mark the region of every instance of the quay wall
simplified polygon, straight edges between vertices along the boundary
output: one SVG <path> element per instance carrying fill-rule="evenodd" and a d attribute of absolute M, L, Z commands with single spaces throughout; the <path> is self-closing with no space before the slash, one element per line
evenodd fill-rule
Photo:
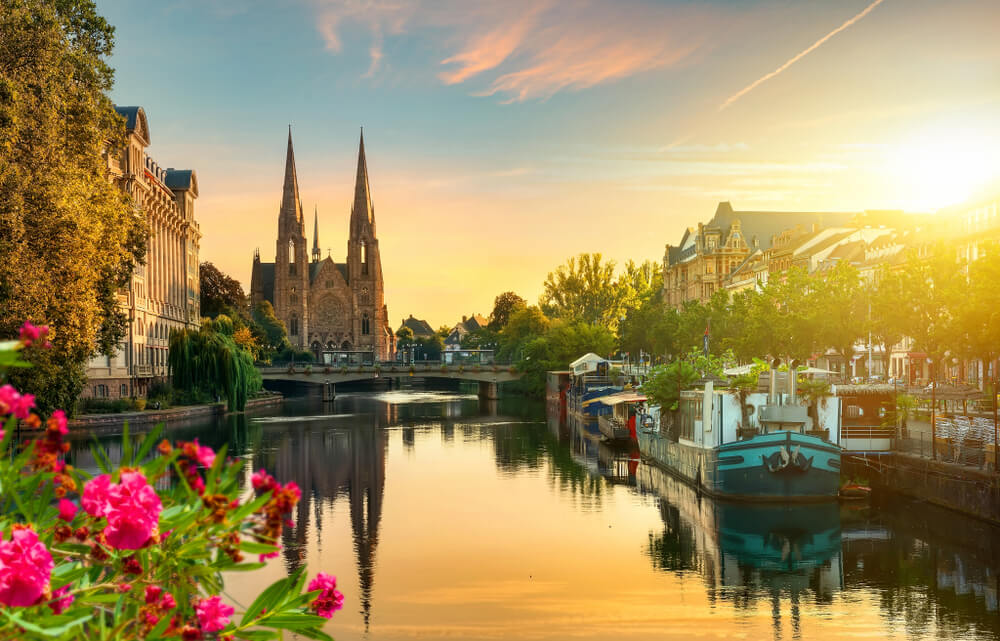
<path fill-rule="evenodd" d="M 82 415 L 68 421 L 68 426 L 71 430 L 113 426 L 119 426 L 127 421 L 131 427 L 153 424 L 176 422 L 211 416 L 220 416 L 226 414 L 226 402 L 172 408 L 168 409 L 106 414 Z M 245 410 L 250 410 L 277 405 L 283 403 L 284 397 L 279 394 L 273 394 L 248 400 Z"/>
<path fill-rule="evenodd" d="M 849 477 L 863 477 L 868 479 L 874 493 L 897 494 L 913 498 L 1000 525 L 1000 475 L 964 466 L 929 459 L 903 453 L 892 453 L 879 456 L 844 456 L 842 471 Z"/>

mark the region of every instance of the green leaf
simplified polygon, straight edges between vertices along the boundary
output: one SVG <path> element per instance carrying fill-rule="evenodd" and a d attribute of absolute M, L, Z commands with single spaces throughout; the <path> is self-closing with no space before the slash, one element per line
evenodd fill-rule
<path fill-rule="evenodd" d="M 277 631 L 269 630 L 254 629 L 240 631 L 235 634 L 236 638 L 245 639 L 248 641 L 269 641 L 273 639 L 278 639 L 281 637 L 281 633 Z"/>
<path fill-rule="evenodd" d="M 260 562 L 255 562 L 253 563 L 242 563 L 223 566 L 220 569 L 226 572 L 243 571 L 251 571 L 260 569 L 266 566 L 266 563 Z"/>
<path fill-rule="evenodd" d="M 290 583 L 290 578 L 283 578 L 272 584 L 259 595 L 249 607 L 241 619 L 241 625 L 246 625 L 253 621 L 259 616 L 261 611 L 265 608 L 272 610 L 275 604 L 280 601 Z"/>
<path fill-rule="evenodd" d="M 327 620 L 325 618 L 312 614 L 288 612 L 288 613 L 276 614 L 267 618 L 261 622 L 261 625 L 291 630 L 298 630 L 312 628 L 325 624 Z"/>
<path fill-rule="evenodd" d="M 16 613 L 12 614 L 8 611 L 4 610 L 1 612 L 11 621 L 25 630 L 48 637 L 55 638 L 63 635 L 73 628 L 93 618 L 92 614 L 74 619 L 66 620 L 69 617 L 48 617 L 47 620 L 55 620 L 63 624 L 50 627 L 45 627 L 23 620 Z"/>
<path fill-rule="evenodd" d="M 277 546 L 273 545 L 244 540 L 240 544 L 240 550 L 250 554 L 267 554 L 275 552 L 279 549 Z"/>
<path fill-rule="evenodd" d="M 296 630 L 296 635 L 312 639 L 317 639 L 323 641 L 333 641 L 333 637 L 327 634 L 318 628 L 310 628 L 308 629 L 300 629 Z"/>
<path fill-rule="evenodd" d="M 95 436 L 93 436 L 93 441 L 90 447 L 91 452 L 96 463 L 101 472 L 105 474 L 110 474 L 111 466 L 107 458 L 103 448 Z"/>
<path fill-rule="evenodd" d="M 128 423 L 126 420 L 123 424 L 122 441 L 122 446 L 121 465 L 124 467 L 129 467 L 133 465 L 132 458 L 132 445 L 131 440 L 129 437 L 129 432 Z"/>
<path fill-rule="evenodd" d="M 141 463 L 152 449 L 163 430 L 163 423 L 159 423 L 148 433 L 141 444 L 136 456 L 137 463 Z"/>

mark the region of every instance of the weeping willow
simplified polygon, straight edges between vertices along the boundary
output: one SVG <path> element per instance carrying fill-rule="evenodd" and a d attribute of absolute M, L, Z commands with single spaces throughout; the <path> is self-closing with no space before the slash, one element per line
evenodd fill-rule
<path fill-rule="evenodd" d="M 188 329 L 172 332 L 170 336 L 168 361 L 172 372 L 172 382 L 175 389 L 193 392 L 199 391 L 226 398 L 228 411 L 243 411 L 249 397 L 262 388 L 261 376 L 254 366 L 253 358 L 247 351 L 235 343 L 232 337 L 232 323 L 207 322 L 200 330 Z"/>

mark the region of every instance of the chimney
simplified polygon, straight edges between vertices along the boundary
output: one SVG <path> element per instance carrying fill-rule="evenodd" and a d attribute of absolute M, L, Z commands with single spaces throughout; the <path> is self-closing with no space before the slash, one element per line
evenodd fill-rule
<path fill-rule="evenodd" d="M 782 361 L 778 358 L 774 358 L 770 363 L 769 378 L 768 401 L 769 406 L 778 404 L 777 375 L 777 369 L 780 365 Z"/>
<path fill-rule="evenodd" d="M 798 360 L 792 360 L 789 364 L 789 374 L 787 388 L 787 392 L 789 396 L 789 404 L 797 404 L 797 376 L 796 372 L 797 368 L 800 363 Z"/>

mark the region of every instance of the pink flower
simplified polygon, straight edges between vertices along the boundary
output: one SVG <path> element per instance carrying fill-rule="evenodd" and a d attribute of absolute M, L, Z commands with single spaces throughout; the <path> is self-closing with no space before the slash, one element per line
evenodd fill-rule
<path fill-rule="evenodd" d="M 309 592 L 321 590 L 321 593 L 315 598 L 310 607 L 320 616 L 328 619 L 332 618 L 335 611 L 342 609 L 344 600 L 344 596 L 340 591 L 336 590 L 336 577 L 325 573 L 320 572 L 315 579 L 310 582 L 307 589 Z"/>
<path fill-rule="evenodd" d="M 281 547 L 280 543 L 276 544 L 278 549 L 273 552 L 265 553 L 259 555 L 259 561 L 264 562 L 265 560 L 277 557 L 279 555 L 279 551 Z"/>
<path fill-rule="evenodd" d="M 106 514 L 109 526 L 103 531 L 109 544 L 117 549 L 140 549 L 148 542 L 158 524 L 159 515 L 162 510 L 162 504 L 154 489 L 149 485 L 144 475 L 138 472 L 127 471 L 122 473 L 120 483 L 109 486 Z"/>
<path fill-rule="evenodd" d="M 223 603 L 220 596 L 214 596 L 209 598 L 200 600 L 195 607 L 200 626 L 205 632 L 216 632 L 224 629 L 230 623 L 230 616 L 235 612 L 234 608 Z"/>
<path fill-rule="evenodd" d="M 160 586 L 151 585 L 146 587 L 145 592 L 145 602 L 148 604 L 153 604 L 157 602 L 162 595 L 163 590 Z"/>
<path fill-rule="evenodd" d="M 70 500 L 63 498 L 58 502 L 59 518 L 67 522 L 71 522 L 74 518 L 78 509 L 76 505 Z"/>
<path fill-rule="evenodd" d="M 203 479 L 198 475 L 191 484 L 191 487 L 201 496 L 204 492 L 206 487 Z"/>
<path fill-rule="evenodd" d="M 167 592 L 163 594 L 162 603 L 162 607 L 167 610 L 174 609 L 177 605 L 175 600 L 171 593 Z"/>
<path fill-rule="evenodd" d="M 81 500 L 81 504 L 86 512 L 90 515 L 96 517 L 104 516 L 108 506 L 109 494 L 111 486 L 111 477 L 107 474 L 103 474 L 87 482 L 84 487 L 84 491 Z"/>
<path fill-rule="evenodd" d="M 203 467 L 209 468 L 213 465 L 215 458 L 215 452 L 211 447 L 199 445 L 197 449 L 197 460 Z"/>
<path fill-rule="evenodd" d="M 0 602 L 8 606 L 30 606 L 37 602 L 48 587 L 54 564 L 50 553 L 32 529 L 24 527 L 14 527 L 10 541 L 0 541 Z"/>
<path fill-rule="evenodd" d="M 52 599 L 48 604 L 54 614 L 60 614 L 66 610 L 71 605 L 75 598 L 73 595 L 68 594 L 70 587 L 71 586 L 68 584 L 53 592 Z"/>
<path fill-rule="evenodd" d="M 275 479 L 270 475 L 264 469 L 260 469 L 252 475 L 251 480 L 253 488 L 262 493 L 263 493 L 275 488 L 276 484 Z"/>
<path fill-rule="evenodd" d="M 65 436 L 69 432 L 67 424 L 67 418 L 65 413 L 62 409 L 53 410 L 49 420 L 49 425 L 54 426 L 61 436 Z"/>
<path fill-rule="evenodd" d="M 20 339 L 24 344 L 25 347 L 30 347 L 34 342 L 44 338 L 48 334 L 49 330 L 48 326 L 36 326 L 26 320 L 20 329 L 19 333 Z M 50 346 L 47 342 L 42 346 Z"/>
<path fill-rule="evenodd" d="M 23 420 L 28 418 L 34 405 L 35 396 L 30 394 L 21 394 L 11 385 L 7 384 L 0 387 L 0 415 L 7 415 L 12 413 L 19 419 Z"/>

